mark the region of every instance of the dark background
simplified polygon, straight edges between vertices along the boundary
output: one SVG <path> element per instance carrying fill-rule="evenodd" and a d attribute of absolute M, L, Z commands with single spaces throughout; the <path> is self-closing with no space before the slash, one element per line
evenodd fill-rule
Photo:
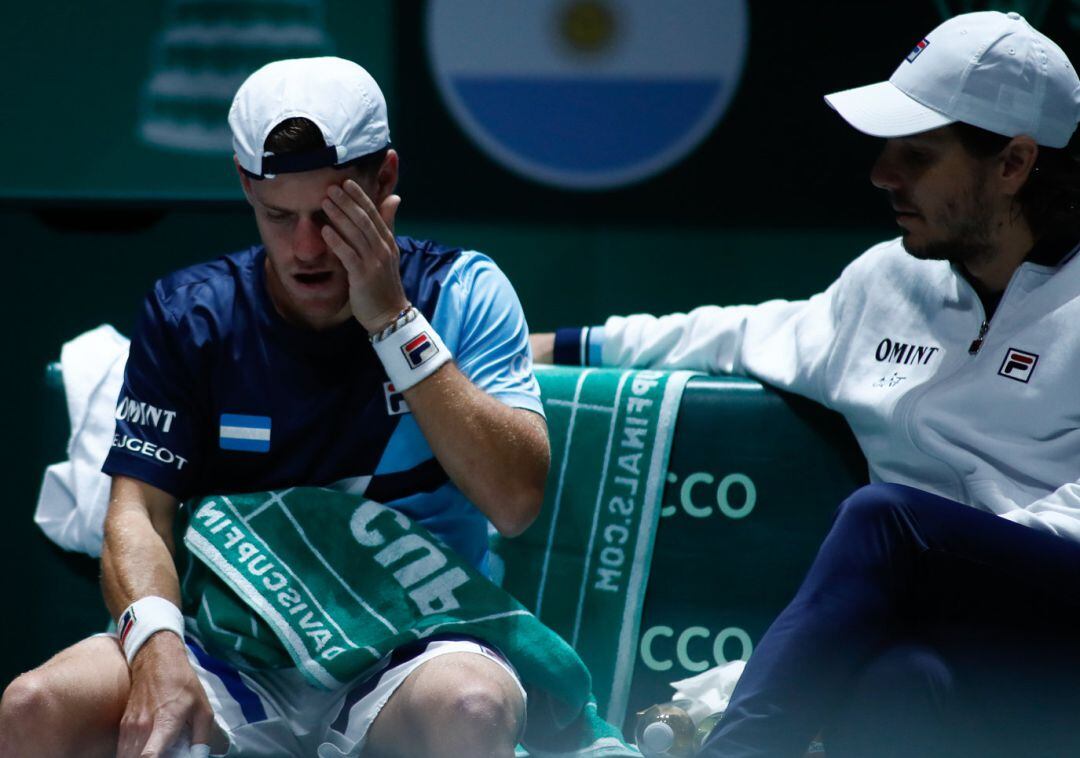
<path fill-rule="evenodd" d="M 1077 50 L 1080 13 L 1076 0 L 1005 3 L 886 2 L 750 3 L 748 53 L 738 90 L 721 122 L 700 146 L 676 166 L 633 186 L 601 192 L 555 190 L 518 177 L 484 156 L 451 119 L 429 75 L 423 37 L 424 4 L 415 0 L 326 0 L 322 19 L 332 52 L 359 61 L 381 82 L 391 106 L 391 126 L 402 161 L 400 231 L 476 248 L 492 255 L 514 281 L 534 330 L 601 320 L 610 313 L 685 309 L 704 302 L 732 303 L 807 296 L 827 285 L 868 244 L 896 234 L 883 197 L 866 179 L 879 142 L 852 131 L 822 102 L 823 93 L 884 79 L 946 12 L 988 7 L 1020 10 L 1071 53 Z M 247 245 L 257 238 L 227 155 L 190 155 L 148 146 L 139 140 L 136 127 L 146 110 L 143 85 L 161 61 L 160 35 L 172 12 L 167 2 L 128 3 L 121 12 L 99 4 L 59 0 L 7 7 L 1 34 L 0 227 L 3 231 L 3 319 L 10 359 L 2 373 L 7 402 L 5 455 L 8 504 L 0 552 L 0 575 L 6 580 L 0 685 L 107 621 L 91 579 L 76 580 L 31 522 L 42 468 L 62 457 L 67 424 L 60 396 L 45 389 L 44 370 L 66 340 L 105 321 L 128 333 L 138 301 L 154 279 L 178 267 Z"/>

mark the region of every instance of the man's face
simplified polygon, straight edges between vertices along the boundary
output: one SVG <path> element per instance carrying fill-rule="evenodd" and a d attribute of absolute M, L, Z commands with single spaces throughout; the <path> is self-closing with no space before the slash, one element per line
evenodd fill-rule
<path fill-rule="evenodd" d="M 315 329 L 323 329 L 343 322 L 350 317 L 348 278 L 344 268 L 325 243 L 320 229 L 329 222 L 320 206 L 331 185 L 339 185 L 347 178 L 353 178 L 372 196 L 371 181 L 342 170 L 325 168 L 311 171 L 279 175 L 273 179 L 253 180 L 243 176 L 243 184 L 254 211 L 258 228 L 267 252 L 266 272 L 269 295 L 279 313 L 290 322 Z"/>
<path fill-rule="evenodd" d="M 887 191 L 898 224 L 901 228 L 904 247 L 913 256 L 923 259 L 947 260 L 957 263 L 971 263 L 988 257 L 992 252 L 993 225 L 1001 210 L 989 184 L 993 159 L 978 159 L 967 151 L 948 126 L 908 137 L 888 139 L 871 172 L 871 180 L 875 186 Z"/>

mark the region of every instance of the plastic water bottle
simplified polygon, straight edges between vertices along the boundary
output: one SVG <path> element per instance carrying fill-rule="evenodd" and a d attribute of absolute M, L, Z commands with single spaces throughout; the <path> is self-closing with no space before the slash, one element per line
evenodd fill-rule
<path fill-rule="evenodd" d="M 695 752 L 695 725 L 685 709 L 677 701 L 658 704 L 638 713 L 636 728 L 636 743 L 645 758 L 691 758 Z"/>
<path fill-rule="evenodd" d="M 694 754 L 700 751 L 705 741 L 723 715 L 722 711 L 708 715 L 697 724 L 694 737 Z"/>

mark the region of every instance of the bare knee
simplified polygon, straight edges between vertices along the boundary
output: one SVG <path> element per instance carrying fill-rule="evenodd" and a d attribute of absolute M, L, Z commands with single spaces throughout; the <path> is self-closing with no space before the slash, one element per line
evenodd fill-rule
<path fill-rule="evenodd" d="M 50 690 L 43 676 L 36 671 L 21 674 L 6 688 L 0 701 L 0 717 L 15 724 L 28 720 L 36 721 L 45 720 L 55 715 L 58 705 L 58 699 Z"/>
<path fill-rule="evenodd" d="M 499 682 L 480 675 L 458 682 L 454 688 L 440 688 L 428 690 L 414 702 L 415 722 L 423 742 L 424 754 L 432 756 L 455 755 L 499 756 L 512 755 L 523 711 L 520 695 L 512 696 Z"/>
<path fill-rule="evenodd" d="M 127 664 L 115 640 L 103 637 L 84 640 L 62 651 L 40 667 L 18 677 L 8 685 L 0 699 L 0 758 L 12 756 L 58 756 L 77 755 L 81 757 L 114 755 L 116 751 L 116 728 L 125 705 L 129 686 Z"/>
<path fill-rule="evenodd" d="M 42 745 L 51 743 L 56 729 L 62 722 L 59 701 L 56 693 L 51 692 L 44 678 L 35 670 L 18 677 L 6 688 L 0 701 L 0 756 L 30 755 L 31 746 L 40 751 Z"/>
<path fill-rule="evenodd" d="M 464 729 L 470 730 L 478 736 L 489 735 L 501 737 L 515 735 L 521 716 L 520 696 L 513 698 L 499 684 L 488 679 L 482 679 L 468 682 L 449 695 L 443 705 L 442 711 L 446 719 Z"/>
<path fill-rule="evenodd" d="M 369 746 L 373 755 L 474 756 L 512 756 L 524 715 L 524 702 L 517 684 L 507 671 L 491 660 L 478 655 L 467 653 L 441 656 L 427 663 L 405 682 L 373 724 L 373 735 L 377 744 Z M 392 751 L 378 750 L 390 744 L 395 745 Z"/>

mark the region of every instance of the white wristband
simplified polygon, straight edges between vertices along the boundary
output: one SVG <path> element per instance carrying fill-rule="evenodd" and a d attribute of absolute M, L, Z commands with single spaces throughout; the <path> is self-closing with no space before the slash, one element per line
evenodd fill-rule
<path fill-rule="evenodd" d="M 417 309 L 412 319 L 381 339 L 373 340 L 374 349 L 396 391 L 403 392 L 429 376 L 445 363 L 453 359 L 450 351 L 422 314 Z"/>
<path fill-rule="evenodd" d="M 141 646 L 157 631 L 171 631 L 183 639 L 184 631 L 184 621 L 181 611 L 171 602 L 158 596 L 146 596 L 132 603 L 121 615 L 117 625 L 117 629 L 129 666 Z"/>

